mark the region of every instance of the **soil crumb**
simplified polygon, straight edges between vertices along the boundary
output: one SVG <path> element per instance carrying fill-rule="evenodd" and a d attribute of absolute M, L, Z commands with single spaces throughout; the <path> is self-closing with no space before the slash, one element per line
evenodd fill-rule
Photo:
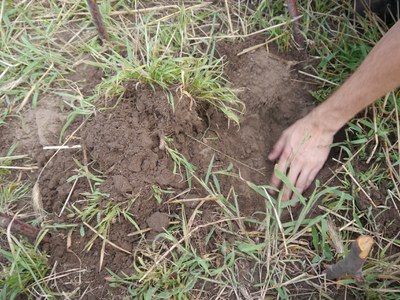
<path fill-rule="evenodd" d="M 168 214 L 157 212 L 155 213 L 153 213 L 146 221 L 148 225 L 153 231 L 157 232 L 161 232 L 168 227 L 170 222 Z"/>

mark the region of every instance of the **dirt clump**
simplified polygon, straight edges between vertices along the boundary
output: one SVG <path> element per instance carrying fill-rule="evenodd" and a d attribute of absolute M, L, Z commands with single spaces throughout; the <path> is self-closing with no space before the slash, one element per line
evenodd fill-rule
<path fill-rule="evenodd" d="M 168 227 L 169 223 L 170 223 L 170 219 L 168 215 L 168 214 L 158 212 L 154 212 L 149 218 L 148 217 L 146 221 L 148 225 L 153 231 L 157 232 L 161 232 Z"/>

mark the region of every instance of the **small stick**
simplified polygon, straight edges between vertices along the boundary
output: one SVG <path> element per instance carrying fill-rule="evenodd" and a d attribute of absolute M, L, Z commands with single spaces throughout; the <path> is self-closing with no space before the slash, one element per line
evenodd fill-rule
<path fill-rule="evenodd" d="M 58 217 L 62 217 L 61 216 L 67 205 L 70 199 L 75 188 L 77 182 L 79 178 L 76 178 L 70 191 L 60 212 L 58 216 Z"/>
<path fill-rule="evenodd" d="M 219 199 L 217 197 L 213 197 L 207 196 L 208 197 L 200 198 L 196 198 L 182 199 L 178 199 L 165 202 L 164 204 L 178 203 L 193 202 L 198 201 L 196 202 L 205 201 L 215 201 Z"/>
<path fill-rule="evenodd" d="M 298 19 L 296 19 L 298 16 L 297 0 L 287 0 L 287 2 L 289 13 L 293 21 L 294 38 L 299 47 L 303 49 L 305 48 L 305 42 L 300 30 Z"/>
<path fill-rule="evenodd" d="M 151 228 L 147 228 L 142 230 L 137 231 L 127 234 L 127 236 L 133 236 L 141 234 L 146 233 L 152 230 Z"/>
<path fill-rule="evenodd" d="M 29 170 L 27 171 L 32 170 L 30 171 L 38 169 L 38 167 L 37 166 L 27 167 L 29 166 L 22 167 L 24 166 L 18 167 L 20 166 L 0 166 L 0 169 L 5 169 L 22 170 Z"/>
<path fill-rule="evenodd" d="M 229 26 L 231 33 L 234 34 L 234 32 L 231 16 L 228 3 L 227 0 L 225 0 L 225 4 L 227 15 Z"/>
<path fill-rule="evenodd" d="M 237 56 L 240 56 L 247 53 L 262 47 L 264 46 L 268 46 L 268 44 L 278 39 L 284 35 L 285 34 L 281 34 L 271 39 L 267 40 L 263 43 L 247 48 L 243 50 L 239 53 L 238 52 Z"/>
<path fill-rule="evenodd" d="M 364 279 L 362 273 L 362 268 L 365 261 L 369 254 L 374 242 L 372 236 L 359 236 L 356 241 L 352 243 L 351 249 L 349 253 L 346 257 L 335 264 L 328 267 L 326 271 L 326 278 L 331 280 L 339 278 L 350 275 L 354 278 L 359 285 L 364 284 Z"/>
<path fill-rule="evenodd" d="M 70 146 L 64 145 L 60 145 L 62 146 L 45 146 L 44 145 L 43 150 L 56 150 L 73 149 L 79 149 L 83 147 L 80 145 L 74 145 Z"/>
<path fill-rule="evenodd" d="M 338 84 L 333 82 L 317 76 L 304 72 L 300 70 L 297 72 L 303 75 L 308 76 L 314 79 L 319 80 L 323 82 L 328 83 L 335 86 L 338 86 Z"/>
<path fill-rule="evenodd" d="M 109 36 L 107 31 L 104 25 L 102 17 L 100 11 L 96 2 L 98 1 L 94 0 L 87 0 L 88 5 L 90 13 L 99 35 L 100 39 L 104 41 L 105 40 L 109 40 Z"/>
<path fill-rule="evenodd" d="M 233 39 L 238 38 L 245 38 L 261 34 L 261 33 L 277 28 L 287 25 L 301 18 L 303 16 L 301 15 L 291 20 L 274 25 L 246 34 L 230 35 L 223 35 L 215 37 L 213 36 L 208 36 L 194 37 L 187 39 L 190 41 L 213 39 L 218 38 L 218 40 L 229 38 Z"/>
<path fill-rule="evenodd" d="M 127 234 L 127 236 L 133 236 L 149 232 L 153 230 L 153 229 L 149 227 L 150 228 L 147 228 L 140 230 Z M 179 221 L 173 221 L 168 223 L 170 224 L 168 225 L 178 224 L 181 222 Z"/>
<path fill-rule="evenodd" d="M 343 165 L 343 168 L 345 171 L 350 177 L 358 187 L 364 194 L 367 198 L 371 204 L 374 208 L 377 208 L 377 206 L 374 202 L 370 196 L 360 184 L 356 179 L 349 171 L 346 167 L 347 166 Z"/>
<path fill-rule="evenodd" d="M 25 236 L 34 240 L 36 240 L 37 237 L 40 231 L 36 228 L 30 225 L 16 219 L 8 215 L 1 212 L 0 213 L 0 227 L 7 229 L 10 224 L 11 224 L 11 231 Z M 49 242 L 49 238 L 46 234 L 41 242 Z"/>
<path fill-rule="evenodd" d="M 119 246 L 112 242 L 102 235 L 91 226 L 88 223 L 84 222 L 82 223 L 89 228 L 92 231 L 99 237 L 104 241 L 115 248 L 127 254 L 131 255 L 133 254 L 129 251 Z"/>

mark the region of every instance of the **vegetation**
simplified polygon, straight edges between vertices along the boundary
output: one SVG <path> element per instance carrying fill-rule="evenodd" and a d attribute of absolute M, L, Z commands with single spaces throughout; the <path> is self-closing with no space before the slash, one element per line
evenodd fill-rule
<path fill-rule="evenodd" d="M 344 129 L 344 140 L 334 145 L 341 155 L 331 179 L 322 185 L 318 181 L 310 197 L 304 197 L 297 192 L 298 199 L 283 203 L 269 195 L 268 187 L 246 182 L 248 187 L 265 199 L 265 211 L 245 217 L 239 209 L 238 196 L 233 187 L 226 194 L 220 184 L 222 176 L 241 177 L 230 168 L 221 170 L 214 166 L 214 158 L 202 178 L 196 167 L 174 147 L 172 137 L 165 137 L 165 150 L 173 162 L 173 171 L 202 188 L 208 197 L 191 199 L 197 204 L 188 220 L 183 200 L 175 199 L 181 210 L 170 215 L 174 222 L 149 245 L 131 210 L 135 196 L 122 203 L 113 203 L 99 186 L 105 176 L 90 172 L 85 164 L 77 163 L 77 173 L 69 181 L 85 179 L 90 187 L 78 205 L 65 203 L 70 224 L 59 224 L 47 215 L 41 232 L 77 230 L 88 238 L 85 250 L 90 251 L 98 238 L 103 242 L 98 264 L 101 269 L 110 230 L 116 219 L 123 219 L 131 224 L 139 237 L 130 273 L 108 270 L 110 287 L 121 287 L 128 299 L 209 299 L 213 297 L 245 299 L 308 298 L 334 299 L 333 292 L 346 293 L 360 299 L 398 299 L 400 287 L 399 236 L 389 236 L 378 217 L 391 209 L 399 218 L 399 118 L 400 92 L 394 90 L 351 121 Z M 222 111 L 229 121 L 239 124 L 244 105 L 224 77 L 224 59 L 216 57 L 216 43 L 221 40 L 239 41 L 245 37 L 259 31 L 275 43 L 281 52 L 294 46 L 289 16 L 282 1 L 222 1 L 218 4 L 201 1 L 101 1 L 100 7 L 110 39 L 101 44 L 84 1 L 20 1 L 16 3 L 4 0 L 0 4 L 0 130 L 16 116 L 23 118 L 25 109 L 35 108 L 43 95 L 60 96 L 64 101 L 63 107 L 69 114 L 60 136 L 61 141 L 76 118 L 92 116 L 97 110 L 109 109 L 108 100 L 122 97 L 128 83 L 135 82 L 162 87 L 173 109 L 179 96 L 186 96 L 193 104 L 204 101 Z M 303 75 L 319 88 L 312 93 L 317 102 L 321 102 L 350 75 L 387 29 L 387 25 L 371 14 L 364 17 L 356 15 L 341 1 L 299 1 L 301 27 L 310 55 L 316 61 L 303 71 Z M 56 282 L 66 273 L 54 274 L 46 253 L 40 245 L 41 238 L 34 242 L 13 234 L 6 228 L 0 227 L 0 295 L 2 299 L 14 299 L 18 297 L 54 299 L 61 297 L 83 297 L 87 290 L 59 291 Z M 3 145 L 4 157 L 0 157 L 0 211 L 32 224 L 41 223 L 42 217 L 33 213 L 33 205 L 30 201 L 33 186 L 23 174 L 34 169 L 26 156 L 13 155 L 13 145 Z M 347 255 L 352 240 L 361 234 L 373 236 L 376 245 L 364 266 L 365 286 L 358 286 L 353 278 L 342 278 L 336 283 L 326 280 L 322 270 Z M 80 62 L 103 70 L 103 80 L 90 95 L 83 91 L 82 84 L 69 79 L 69 75 Z M 207 222 L 203 220 L 201 206 L 212 200 L 218 209 Z M 172 196 L 173 192 L 152 184 L 154 202 L 162 203 L 164 193 Z M 291 215 L 294 201 L 301 207 L 299 216 L 283 223 L 280 217 L 287 212 Z M 361 197 L 369 203 L 362 208 L 356 200 Z M 373 196 L 380 191 L 385 196 L 377 202 Z M 283 173 L 281 179 L 288 182 Z"/>

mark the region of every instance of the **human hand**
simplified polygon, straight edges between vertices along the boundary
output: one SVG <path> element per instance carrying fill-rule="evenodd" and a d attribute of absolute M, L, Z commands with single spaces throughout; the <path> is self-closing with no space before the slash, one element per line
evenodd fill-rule
<path fill-rule="evenodd" d="M 312 112 L 310 114 L 296 122 L 284 131 L 271 152 L 268 157 L 271 161 L 279 160 L 275 167 L 285 174 L 290 182 L 295 186 L 297 190 L 301 193 L 308 188 L 321 168 L 324 164 L 329 154 L 331 145 L 333 141 L 334 132 L 326 129 L 322 119 L 316 119 Z M 291 199 L 293 192 L 288 186 L 284 185 L 282 200 L 284 202 Z M 270 180 L 270 186 L 279 189 L 281 185 L 281 181 L 274 172 Z"/>

